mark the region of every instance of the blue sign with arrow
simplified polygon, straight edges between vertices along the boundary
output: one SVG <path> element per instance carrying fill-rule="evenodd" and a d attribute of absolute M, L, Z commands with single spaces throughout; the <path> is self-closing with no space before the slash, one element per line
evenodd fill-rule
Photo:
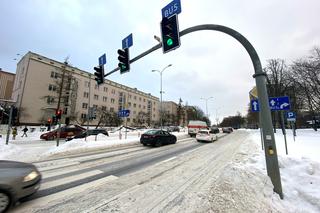
<path fill-rule="evenodd" d="M 130 113 L 130 110 L 124 109 L 126 110 L 120 110 L 118 113 L 118 117 L 129 117 Z"/>
<path fill-rule="evenodd" d="M 122 49 L 125 49 L 131 47 L 133 44 L 132 32 L 131 34 L 126 37 L 126 38 L 122 40 Z"/>
<path fill-rule="evenodd" d="M 98 60 L 99 60 L 99 65 L 103 65 L 106 64 L 106 54 L 102 54 L 104 55 L 100 56 Z"/>
<path fill-rule="evenodd" d="M 271 111 L 288 110 L 290 110 L 290 103 L 289 98 L 288 96 L 285 96 L 281 97 L 270 97 L 269 100 L 269 106 Z M 259 104 L 259 100 L 258 99 L 254 99 L 252 100 L 251 101 L 251 111 L 254 112 L 259 112 L 260 110 Z"/>
<path fill-rule="evenodd" d="M 182 13 L 181 12 L 181 4 L 180 0 L 174 0 L 171 2 L 166 6 L 162 9 L 162 18 L 168 18 L 176 14 Z"/>

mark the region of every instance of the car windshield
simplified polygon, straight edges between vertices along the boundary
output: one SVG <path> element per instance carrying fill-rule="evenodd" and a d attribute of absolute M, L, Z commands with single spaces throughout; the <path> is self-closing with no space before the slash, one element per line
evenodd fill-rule
<path fill-rule="evenodd" d="M 158 130 L 150 130 L 146 132 L 145 133 L 145 134 L 154 135 L 158 133 Z"/>
<path fill-rule="evenodd" d="M 207 131 L 199 131 L 200 134 L 209 134 L 209 132 Z"/>

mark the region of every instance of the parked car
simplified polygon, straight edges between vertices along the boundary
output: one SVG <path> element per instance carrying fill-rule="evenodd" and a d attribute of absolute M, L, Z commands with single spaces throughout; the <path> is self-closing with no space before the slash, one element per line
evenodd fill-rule
<path fill-rule="evenodd" d="M 222 130 L 223 133 L 229 133 L 233 132 L 233 128 L 231 127 L 223 127 Z"/>
<path fill-rule="evenodd" d="M 66 141 L 69 141 L 73 139 L 81 138 L 85 138 L 87 136 L 102 134 L 106 136 L 109 136 L 108 131 L 105 129 L 88 129 L 90 130 L 83 131 L 76 135 L 72 136 L 66 138 Z"/>
<path fill-rule="evenodd" d="M 169 132 L 180 132 L 180 128 L 177 126 L 167 126 L 163 127 L 163 129 L 168 131 Z"/>
<path fill-rule="evenodd" d="M 166 144 L 172 144 L 176 143 L 177 139 L 175 135 L 172 134 L 165 130 L 161 130 L 153 129 L 154 130 L 150 130 L 142 134 L 140 138 L 140 143 L 144 145 L 145 146 L 150 145 L 158 147 L 163 145 Z"/>
<path fill-rule="evenodd" d="M 65 138 L 80 134 L 81 133 L 86 130 L 86 129 L 80 126 L 76 125 L 72 126 L 69 126 L 61 127 L 60 134 L 60 138 Z M 57 136 L 58 129 L 45 133 L 40 136 L 40 139 L 49 140 L 54 140 Z"/>
<path fill-rule="evenodd" d="M 199 130 L 197 134 L 196 135 L 196 139 L 199 143 L 200 141 L 211 142 L 215 141 L 219 138 L 217 136 L 213 131 L 204 129 L 205 130 Z"/>
<path fill-rule="evenodd" d="M 215 134 L 219 133 L 220 131 L 218 127 L 211 127 L 210 130 Z"/>
<path fill-rule="evenodd" d="M 31 195 L 35 193 L 40 187 L 41 178 L 41 174 L 33 164 L 11 161 L 0 160 L 0 212 L 5 212 L 18 201 L 21 199 Z"/>

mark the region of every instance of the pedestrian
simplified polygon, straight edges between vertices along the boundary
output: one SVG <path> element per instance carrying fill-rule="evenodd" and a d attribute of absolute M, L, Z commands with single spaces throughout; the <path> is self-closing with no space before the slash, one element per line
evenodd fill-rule
<path fill-rule="evenodd" d="M 12 131 L 12 136 L 13 134 L 12 139 L 15 140 L 16 138 L 17 133 L 17 129 L 15 126 Z"/>
<path fill-rule="evenodd" d="M 25 126 L 23 130 L 24 133 L 23 134 L 21 137 L 22 137 L 26 136 L 27 138 L 27 134 L 26 134 L 28 130 L 27 126 Z"/>

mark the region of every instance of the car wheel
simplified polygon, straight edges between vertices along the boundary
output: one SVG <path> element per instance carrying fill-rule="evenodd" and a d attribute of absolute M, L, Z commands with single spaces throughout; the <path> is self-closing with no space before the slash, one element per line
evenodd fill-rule
<path fill-rule="evenodd" d="M 10 195 L 6 192 L 2 190 L 0 190 L 0 212 L 5 212 L 10 208 L 12 201 Z"/>
<path fill-rule="evenodd" d="M 159 147 L 162 146 L 162 142 L 159 140 L 157 140 L 155 144 L 155 147 Z"/>
<path fill-rule="evenodd" d="M 143 143 L 142 142 L 143 146 L 147 146 L 147 144 Z"/>

